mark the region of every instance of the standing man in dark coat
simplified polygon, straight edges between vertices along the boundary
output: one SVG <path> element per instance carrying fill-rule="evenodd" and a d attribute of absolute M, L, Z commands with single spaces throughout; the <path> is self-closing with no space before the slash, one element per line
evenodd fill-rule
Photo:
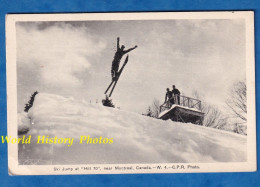
<path fill-rule="evenodd" d="M 112 80 L 116 79 L 117 75 L 120 62 L 120 61 L 123 56 L 124 55 L 129 52 L 135 49 L 136 47 L 137 49 L 137 45 L 134 47 L 127 50 L 124 50 L 125 46 L 123 44 L 120 49 L 120 45 L 119 42 L 120 38 L 118 36 L 117 41 L 117 50 L 114 57 L 112 64 L 111 72 L 112 78 Z"/>
<path fill-rule="evenodd" d="M 173 94 L 175 99 L 176 99 L 176 104 L 180 104 L 180 92 L 175 86 L 174 84 L 172 87 L 173 88 L 172 93 Z"/>
<path fill-rule="evenodd" d="M 168 101 L 166 100 L 170 101 L 170 102 L 169 104 L 168 102 L 168 107 L 171 107 L 169 106 L 171 102 L 171 105 L 172 104 L 174 104 L 174 101 L 172 96 L 174 95 L 172 93 L 169 89 L 168 87 L 166 90 L 167 91 L 165 97 L 165 103 Z"/>

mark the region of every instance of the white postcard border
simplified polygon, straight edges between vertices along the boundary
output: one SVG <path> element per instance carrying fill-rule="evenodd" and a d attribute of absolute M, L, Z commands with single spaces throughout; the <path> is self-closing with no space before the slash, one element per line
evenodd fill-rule
<path fill-rule="evenodd" d="M 17 144 L 8 144 L 8 159 L 9 175 L 28 175 L 83 174 L 106 174 L 129 173 L 170 173 L 225 172 L 256 171 L 256 128 L 255 105 L 255 75 L 254 42 L 254 12 L 250 11 L 236 11 L 234 12 L 185 12 L 141 13 L 101 13 L 49 14 L 8 14 L 6 17 L 6 49 L 7 53 L 6 57 L 7 87 L 7 108 L 8 136 L 17 137 L 17 91 L 16 68 L 16 34 L 15 23 L 19 21 L 74 21 L 109 20 L 154 20 L 177 19 L 245 19 L 246 25 L 246 68 L 247 86 L 248 90 L 247 95 L 248 112 L 247 147 L 247 162 L 233 163 L 234 162 L 216 163 L 169 163 L 147 164 L 110 164 L 102 165 L 98 164 L 84 165 L 18 165 L 18 148 Z M 117 167 L 131 167 L 135 169 L 114 169 Z M 105 170 L 104 167 L 112 167 L 112 170 Z M 189 168 L 189 166 L 198 166 L 199 168 Z M 137 167 L 145 167 L 142 169 L 137 169 Z M 68 171 L 61 170 L 66 167 Z M 159 165 L 163 169 L 157 169 Z M 90 170 L 86 169 L 90 166 Z M 151 169 L 143 169 L 145 168 L 153 168 Z M 67 168 L 73 168 L 71 170 Z"/>

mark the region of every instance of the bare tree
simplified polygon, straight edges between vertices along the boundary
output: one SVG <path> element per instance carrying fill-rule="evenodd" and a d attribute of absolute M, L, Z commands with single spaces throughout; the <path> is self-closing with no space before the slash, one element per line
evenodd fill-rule
<path fill-rule="evenodd" d="M 240 123 L 245 123 L 247 120 L 247 89 L 245 80 L 241 81 L 239 81 L 234 84 L 230 91 L 229 97 L 226 102 L 226 104 L 231 111 L 231 113 L 230 117 L 233 118 L 237 118 L 243 121 Z"/>
<path fill-rule="evenodd" d="M 152 111 L 150 106 L 149 106 L 145 114 L 142 114 L 149 117 L 152 117 Z"/>
<path fill-rule="evenodd" d="M 203 123 L 204 126 L 211 127 L 219 129 L 223 129 L 227 124 L 227 120 L 228 118 L 224 116 L 222 112 L 216 107 L 212 105 L 205 105 L 204 103 L 203 109 L 203 113 L 204 111 L 205 115 Z"/>
<path fill-rule="evenodd" d="M 159 100 L 158 99 L 154 99 L 151 105 L 149 106 L 148 107 L 146 114 L 142 114 L 144 115 L 156 118 L 159 118 L 160 109 L 160 105 L 161 105 Z"/>
<path fill-rule="evenodd" d="M 154 99 L 152 104 L 151 107 L 152 112 L 153 116 L 153 117 L 158 118 L 159 117 L 160 109 L 160 101 L 158 99 Z"/>
<path fill-rule="evenodd" d="M 204 100 L 203 102 L 202 99 L 203 95 L 201 95 L 198 91 L 194 90 L 192 93 L 192 96 L 197 99 L 202 101 L 202 102 L 201 105 L 201 109 L 204 114 L 203 126 L 205 126 L 219 129 L 223 129 L 227 124 L 227 117 L 225 117 L 221 111 L 216 107 L 207 103 Z"/>

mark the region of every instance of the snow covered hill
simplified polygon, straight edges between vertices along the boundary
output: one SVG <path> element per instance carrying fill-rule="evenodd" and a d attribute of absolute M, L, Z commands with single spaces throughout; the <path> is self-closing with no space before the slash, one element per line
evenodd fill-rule
<path fill-rule="evenodd" d="M 29 110 L 30 124 L 28 120 L 19 120 L 19 129 L 29 126 L 30 129 L 26 136 L 32 135 L 31 144 L 23 144 L 19 145 L 19 164 L 104 164 L 137 163 L 160 163 L 217 162 L 239 162 L 246 161 L 247 157 L 246 136 L 236 134 L 191 124 L 187 124 L 160 120 L 134 113 L 113 108 L 105 107 L 100 104 L 77 101 L 72 98 L 67 98 L 56 95 L 41 93 L 36 96 L 33 107 Z M 45 136 L 63 138 L 74 138 L 73 146 L 69 146 L 65 144 L 37 144 L 37 136 Z M 88 136 L 92 138 L 113 138 L 113 144 L 93 144 L 79 143 L 81 136 Z M 23 113 L 21 117 L 27 117 Z"/>

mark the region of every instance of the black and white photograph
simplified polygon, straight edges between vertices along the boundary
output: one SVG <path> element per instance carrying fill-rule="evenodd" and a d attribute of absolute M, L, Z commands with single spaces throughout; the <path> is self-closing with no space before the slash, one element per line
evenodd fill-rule
<path fill-rule="evenodd" d="M 8 136 L 3 138 L 8 144 L 9 173 L 13 175 L 64 174 L 155 173 L 256 171 L 256 132 L 255 109 L 254 28 L 254 16 L 252 11 L 236 12 L 124 13 L 66 14 L 41 14 L 7 15 L 7 60 Z"/>

